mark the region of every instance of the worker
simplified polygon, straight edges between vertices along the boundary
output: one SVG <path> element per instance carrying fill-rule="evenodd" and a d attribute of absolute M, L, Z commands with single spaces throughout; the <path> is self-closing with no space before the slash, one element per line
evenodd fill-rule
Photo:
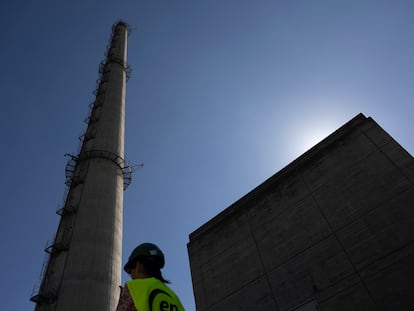
<path fill-rule="evenodd" d="M 149 243 L 142 243 L 134 249 L 129 257 L 128 262 L 124 265 L 124 270 L 131 276 L 132 280 L 126 282 L 125 286 L 121 290 L 120 299 L 116 311 L 185 311 L 177 295 L 165 284 L 171 283 L 163 278 L 161 271 L 165 264 L 165 260 L 163 252 L 155 244 Z"/>

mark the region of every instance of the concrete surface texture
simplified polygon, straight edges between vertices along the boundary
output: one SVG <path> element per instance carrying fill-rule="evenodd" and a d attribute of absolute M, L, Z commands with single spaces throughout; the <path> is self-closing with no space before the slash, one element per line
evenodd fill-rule
<path fill-rule="evenodd" d="M 126 73 L 126 54 L 127 24 L 120 22 L 114 25 L 110 43 L 108 47 L 106 60 L 100 65 L 100 78 L 96 92 L 96 99 L 92 106 L 88 120 L 88 125 L 79 154 L 70 157 L 66 171 L 68 190 L 65 206 L 59 212 L 61 218 L 54 242 L 46 249 L 50 254 L 39 291 L 32 299 L 36 304 L 36 311 L 51 310 L 63 311 L 84 310 L 115 310 L 119 298 L 121 278 L 122 234 L 122 222 L 124 177 L 123 173 L 124 161 L 124 124 Z"/>
<path fill-rule="evenodd" d="M 188 247 L 197 311 L 252 310 L 414 310 L 412 295 L 414 289 L 414 159 L 372 119 L 360 114 L 338 130 L 191 234 Z"/>

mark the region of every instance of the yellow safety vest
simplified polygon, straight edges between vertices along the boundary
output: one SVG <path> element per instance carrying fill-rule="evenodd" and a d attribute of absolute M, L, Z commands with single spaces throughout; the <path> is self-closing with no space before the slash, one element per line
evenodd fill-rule
<path fill-rule="evenodd" d="M 127 285 L 135 306 L 138 311 L 185 311 L 185 310 L 176 294 L 166 285 L 158 279 L 151 277 L 153 278 L 139 279 L 134 279 L 126 282 Z"/>

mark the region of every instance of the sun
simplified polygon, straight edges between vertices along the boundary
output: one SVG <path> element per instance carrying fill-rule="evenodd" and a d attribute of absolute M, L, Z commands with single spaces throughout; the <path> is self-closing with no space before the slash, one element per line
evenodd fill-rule
<path fill-rule="evenodd" d="M 323 124 L 316 122 L 309 124 L 305 124 L 297 128 L 291 133 L 289 146 L 291 154 L 294 154 L 295 156 L 299 156 L 307 151 L 319 143 L 333 132 L 334 126 L 335 125 Z"/>

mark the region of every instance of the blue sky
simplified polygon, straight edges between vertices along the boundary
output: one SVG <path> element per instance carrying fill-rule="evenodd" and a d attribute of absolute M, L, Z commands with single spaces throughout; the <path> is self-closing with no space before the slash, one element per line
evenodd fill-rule
<path fill-rule="evenodd" d="M 127 21 L 132 29 L 128 44 L 128 61 L 133 71 L 127 86 L 125 155 L 132 164 L 144 163 L 144 167 L 136 171 L 124 197 L 124 261 L 137 244 L 148 240 L 157 244 L 166 252 L 165 277 L 172 280 L 172 286 L 188 310 L 195 310 L 186 245 L 190 233 L 289 163 L 360 112 L 372 117 L 413 155 L 413 140 L 414 10 L 414 1 L 340 0 L 156 0 L 82 1 L 54 0 L 26 1 L 17 0 L 0 3 L 1 110 L 0 117 L 1 159 L 1 181 L 0 236 L 2 248 L 0 310 L 31 310 L 35 306 L 29 300 L 33 286 L 38 284 L 47 240 L 53 239 L 59 219 L 55 212 L 61 205 L 65 188 L 64 182 L 65 154 L 77 152 L 78 138 L 86 126 L 83 122 L 93 97 L 99 62 L 103 59 L 112 24 L 120 19 Z"/>

